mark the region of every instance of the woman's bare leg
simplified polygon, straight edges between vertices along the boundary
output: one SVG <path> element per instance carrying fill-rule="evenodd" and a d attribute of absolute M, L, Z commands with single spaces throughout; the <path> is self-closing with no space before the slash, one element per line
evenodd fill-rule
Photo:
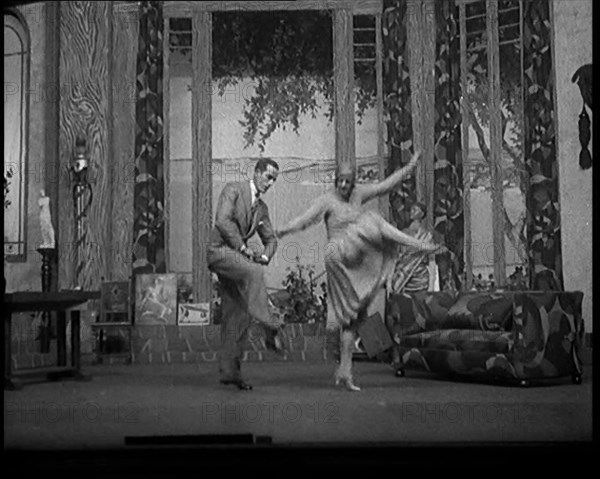
<path fill-rule="evenodd" d="M 337 386 L 341 382 L 349 390 L 354 391 L 358 391 L 361 389 L 354 385 L 352 377 L 352 354 L 355 337 L 354 331 L 348 327 L 342 327 L 340 333 L 340 364 L 335 375 L 335 382 Z"/>

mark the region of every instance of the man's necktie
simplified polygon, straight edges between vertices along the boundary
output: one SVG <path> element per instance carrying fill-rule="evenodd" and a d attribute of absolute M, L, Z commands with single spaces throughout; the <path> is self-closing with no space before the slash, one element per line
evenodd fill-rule
<path fill-rule="evenodd" d="M 254 215 L 258 207 L 259 201 L 259 195 L 258 191 L 255 195 L 254 202 L 252 203 L 251 210 L 252 215 Z"/>

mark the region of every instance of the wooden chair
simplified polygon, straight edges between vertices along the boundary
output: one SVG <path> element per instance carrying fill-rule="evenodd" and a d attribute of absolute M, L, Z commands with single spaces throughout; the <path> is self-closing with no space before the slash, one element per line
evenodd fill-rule
<path fill-rule="evenodd" d="M 133 327 L 133 294 L 132 281 L 110 281 L 101 283 L 100 314 L 97 321 L 91 325 L 92 329 L 95 333 L 95 359 L 97 364 L 103 363 L 103 357 L 109 356 L 114 357 L 126 357 L 129 363 L 132 363 L 133 349 L 132 331 Z M 115 352 L 107 351 L 107 341 L 109 331 L 113 332 L 125 330 L 129 349 L 125 352 Z"/>

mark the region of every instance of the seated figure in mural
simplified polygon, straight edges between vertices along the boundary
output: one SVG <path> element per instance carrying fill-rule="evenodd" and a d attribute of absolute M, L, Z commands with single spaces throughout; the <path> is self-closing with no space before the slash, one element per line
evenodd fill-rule
<path fill-rule="evenodd" d="M 335 374 L 335 383 L 344 385 L 348 390 L 357 391 L 352 378 L 352 351 L 357 327 L 366 317 L 367 307 L 380 289 L 384 286 L 393 267 L 399 245 L 404 245 L 428 252 L 439 251 L 440 246 L 414 238 L 400 231 L 375 212 L 362 210 L 362 205 L 371 199 L 387 193 L 412 171 L 421 153 L 415 153 L 408 165 L 398 170 L 384 180 L 376 184 L 362 185 L 355 184 L 355 171 L 342 165 L 336 172 L 335 189 L 316 199 L 307 211 L 276 231 L 277 238 L 308 228 L 323 220 L 326 227 L 328 241 L 325 264 L 327 275 L 327 331 L 340 329 L 340 364 Z"/>
<path fill-rule="evenodd" d="M 409 247 L 400 251 L 395 261 L 393 273 L 390 277 L 386 288 L 388 296 L 401 292 L 412 293 L 422 291 L 432 291 L 439 290 L 439 281 L 436 281 L 436 266 L 432 255 L 425 251 Z M 430 243 L 434 241 L 433 235 L 428 229 L 423 221 L 426 215 L 426 207 L 422 202 L 417 202 L 410 207 L 410 225 L 402 231 L 421 242 Z"/>
<path fill-rule="evenodd" d="M 401 293 L 415 293 L 440 290 L 438 270 L 434 255 L 426 251 L 416 249 L 411 247 L 407 247 L 400 251 L 395 261 L 393 272 L 389 277 L 386 289 L 388 298 L 393 295 Z M 420 202 L 415 202 L 410 209 L 410 225 L 402 231 L 421 242 L 430 243 L 434 241 L 433 235 L 426 226 L 423 221 L 426 215 L 426 206 Z M 398 348 L 392 347 L 392 365 L 395 369 L 398 376 L 403 376 Z M 448 252 L 452 258 L 453 253 L 442 247 L 437 253 Z M 387 324 L 388 329 L 392 332 L 394 326 Z"/>

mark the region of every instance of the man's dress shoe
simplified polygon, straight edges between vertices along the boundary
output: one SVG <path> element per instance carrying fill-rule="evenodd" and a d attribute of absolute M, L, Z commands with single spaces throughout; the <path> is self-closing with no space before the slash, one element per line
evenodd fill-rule
<path fill-rule="evenodd" d="M 220 382 L 225 385 L 235 385 L 238 389 L 243 390 L 253 390 L 252 386 L 241 379 L 221 379 Z"/>

